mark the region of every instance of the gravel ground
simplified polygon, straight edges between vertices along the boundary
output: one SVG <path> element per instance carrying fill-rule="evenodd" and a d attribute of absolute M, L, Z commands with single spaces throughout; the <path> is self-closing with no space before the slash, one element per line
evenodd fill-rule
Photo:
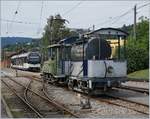
<path fill-rule="evenodd" d="M 141 93 L 133 91 L 121 89 L 116 89 L 118 90 L 111 90 L 111 92 L 107 93 L 108 95 L 122 98 L 127 99 L 129 100 L 138 102 L 144 104 L 149 105 L 149 95 L 148 95 Z"/>
<path fill-rule="evenodd" d="M 117 99 L 115 100 L 111 98 L 109 99 L 105 99 L 111 102 L 113 102 L 120 105 L 120 104 L 124 106 L 128 107 L 132 109 L 144 112 L 149 113 L 149 108 L 144 106 L 132 103 L 124 101 Z"/>
<path fill-rule="evenodd" d="M 9 118 L 6 112 L 6 110 L 2 101 L 1 102 L 1 118 Z"/>
<path fill-rule="evenodd" d="M 50 97 L 63 104 L 69 108 L 74 111 L 82 117 L 91 118 L 99 118 L 104 117 L 119 118 L 123 117 L 128 118 L 138 118 L 146 116 L 139 113 L 129 109 L 117 106 L 94 100 L 95 99 L 90 99 L 90 104 L 91 102 L 92 108 L 90 109 L 82 109 L 81 105 L 81 101 L 83 101 L 88 100 L 84 98 L 79 94 L 75 92 L 69 91 L 63 88 L 54 86 L 49 84 L 47 84 L 47 89 Z M 32 102 L 44 112 L 46 112 L 45 113 L 46 117 L 52 117 L 56 116 L 52 114 L 52 112 L 48 114 L 46 114 L 47 113 L 52 110 L 54 110 L 54 108 L 52 106 L 51 108 L 47 105 L 45 105 L 45 103 L 34 95 L 30 93 L 28 93 L 32 98 L 29 100 Z M 35 82 L 31 84 L 31 88 L 35 90 L 36 91 L 40 92 L 42 88 L 42 86 L 39 82 L 33 81 Z M 23 71 L 19 71 L 20 74 L 18 75 L 23 76 L 21 75 L 25 76 L 34 75 L 38 77 L 40 76 L 39 73 L 34 73 Z M 27 78 L 19 77 L 15 79 L 25 85 L 28 84 Z M 4 68 L 5 72 L 9 72 L 10 75 L 14 75 L 15 77 L 15 73 L 14 70 L 10 69 L 5 69 Z M 58 117 L 61 117 L 63 115 L 58 115 Z M 123 104 L 127 105 L 126 103 Z M 18 88 L 17 85 L 16 88 Z M 114 99 L 113 101 L 115 101 Z M 138 106 L 137 108 L 139 108 Z M 142 108 L 141 106 L 140 108 Z"/>
<path fill-rule="evenodd" d="M 18 76 L 26 76 L 30 75 L 40 77 L 40 72 L 33 72 L 20 70 L 17 70 L 18 74 Z M 17 76 L 16 75 L 16 70 L 15 69 L 7 68 L 4 68 L 0 69 L 4 72 L 5 72 L 9 75 L 13 77 Z"/>
<path fill-rule="evenodd" d="M 136 87 L 149 88 L 149 82 L 139 82 L 133 81 L 129 81 L 125 83 L 122 84 L 124 85 L 131 86 L 135 87 L 134 86 Z M 20 77 L 21 76 L 26 76 L 30 75 L 40 77 L 40 72 L 31 72 L 27 71 L 17 70 Z M 15 76 L 16 76 L 16 70 L 9 68 L 5 68 L 1 69 L 1 70 L 6 72 L 10 74 L 8 75 Z"/>
<path fill-rule="evenodd" d="M 139 82 L 133 81 L 129 81 L 125 83 L 123 83 L 123 85 L 136 87 L 145 88 L 149 89 L 149 82 Z"/>
<path fill-rule="evenodd" d="M 10 92 L 4 84 L 2 84 L 3 88 L 2 87 L 2 92 L 7 98 L 7 102 L 10 107 L 11 110 L 15 116 L 15 117 L 24 118 L 33 118 L 38 117 L 35 114 L 33 115 L 32 111 L 27 111 L 26 105 L 23 105 L 21 101 L 11 92 Z M 35 95 L 30 92 L 28 92 L 28 98 L 29 102 L 31 102 L 42 114 L 45 118 L 58 118 L 63 117 L 63 114 L 53 106 L 52 105 L 48 105 L 47 102 L 43 101 L 42 99 Z M 10 84 L 11 84 L 14 89 L 14 86 L 16 91 L 22 96 L 23 96 L 24 87 L 18 86 L 17 84 L 10 80 L 5 78 L 4 80 Z M 35 91 L 40 93 L 42 88 L 42 87 L 41 83 L 37 82 L 38 81 L 33 81 L 33 82 L 30 87 Z M 29 79 L 22 77 L 13 78 L 16 80 L 16 81 L 24 85 L 28 85 L 29 81 Z M 67 115 L 64 116 L 67 117 Z"/>
<path fill-rule="evenodd" d="M 70 108 L 72 110 L 73 110 L 81 116 L 81 117 L 92 118 L 97 117 L 95 118 L 106 117 L 115 117 L 113 118 L 120 117 L 138 117 L 142 115 L 132 110 L 117 106 L 109 104 L 108 104 L 104 102 L 97 101 L 93 99 L 90 99 L 90 102 L 92 106 L 92 109 L 82 109 L 80 105 L 80 101 L 83 100 L 87 100 L 80 95 L 80 94 L 70 91 L 66 91 L 65 89 L 59 87 L 56 91 L 56 87 L 51 85 L 47 85 L 47 89 L 49 93 L 49 96 L 52 96 L 54 99 Z M 73 105 L 75 106 L 72 106 Z"/>
<path fill-rule="evenodd" d="M 8 105 L 8 106 L 10 109 L 14 117 L 15 118 L 19 118 L 23 117 L 27 118 L 31 117 L 34 118 L 38 117 L 34 114 L 32 112 L 19 98 L 18 100 L 18 97 L 13 93 L 2 83 L 1 87 L 2 86 L 1 94 L 2 93 L 4 97 L 4 98 L 6 101 Z M 18 93 L 19 94 L 21 95 L 19 92 L 21 92 L 22 89 L 18 86 L 16 86 L 16 85 L 7 79 L 5 77 L 4 81 L 5 79 L 5 82 L 9 82 L 10 84 L 14 86 L 15 85 L 16 89 L 19 90 Z"/>

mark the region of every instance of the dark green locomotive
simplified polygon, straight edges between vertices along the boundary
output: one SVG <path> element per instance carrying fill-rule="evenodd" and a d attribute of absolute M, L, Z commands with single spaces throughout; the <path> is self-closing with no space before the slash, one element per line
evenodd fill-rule
<path fill-rule="evenodd" d="M 125 59 L 125 40 L 124 41 L 124 46 L 122 46 L 124 51 L 124 53 L 121 54 L 120 49 L 120 39 L 126 37 L 127 33 L 118 29 L 112 28 L 105 28 L 95 32 L 99 34 L 98 38 L 97 35 L 93 35 L 94 33 L 92 35 L 88 34 L 89 35 L 88 37 L 74 38 L 69 38 L 65 40 L 61 40 L 58 44 L 54 44 L 48 47 L 49 60 L 45 62 L 44 63 L 42 70 L 43 78 L 45 81 L 59 83 L 68 85 L 69 88 L 76 90 L 78 90 L 94 94 L 99 94 L 103 89 L 103 91 L 107 91 L 107 89 L 111 89 L 113 87 L 119 86 L 121 83 L 125 81 L 127 74 L 127 63 Z M 106 36 L 110 37 L 111 36 L 116 37 L 118 40 L 118 57 L 114 58 L 111 58 L 111 47 L 110 43 L 106 40 Z M 120 53 L 122 56 L 124 54 L 123 58 L 120 57 Z"/>

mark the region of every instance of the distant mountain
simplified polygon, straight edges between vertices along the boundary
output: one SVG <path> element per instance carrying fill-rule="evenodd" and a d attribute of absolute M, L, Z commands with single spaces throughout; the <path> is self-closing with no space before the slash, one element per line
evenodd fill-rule
<path fill-rule="evenodd" d="M 9 45 L 15 45 L 17 43 L 23 44 L 24 43 L 30 43 L 36 40 L 32 38 L 20 37 L 2 37 L 0 38 L 1 40 L 1 47 L 3 48 Z M 38 39 L 37 38 L 37 40 L 38 40 Z"/>

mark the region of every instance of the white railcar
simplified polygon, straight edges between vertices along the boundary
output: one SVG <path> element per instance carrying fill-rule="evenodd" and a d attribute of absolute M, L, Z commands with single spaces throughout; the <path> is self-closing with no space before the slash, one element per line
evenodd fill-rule
<path fill-rule="evenodd" d="M 26 52 L 28 53 L 24 53 L 17 55 L 15 55 L 11 57 L 11 67 L 14 68 L 24 70 L 28 70 L 39 71 L 41 66 L 40 61 L 41 63 L 41 58 L 39 53 L 37 52 Z"/>

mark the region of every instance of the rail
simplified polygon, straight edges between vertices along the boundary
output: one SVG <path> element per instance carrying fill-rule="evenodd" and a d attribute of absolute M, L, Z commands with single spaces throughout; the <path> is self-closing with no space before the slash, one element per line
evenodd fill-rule
<path fill-rule="evenodd" d="M 62 111 L 62 110 L 66 112 L 76 118 L 79 118 L 79 116 L 75 114 L 75 113 L 63 106 L 57 102 L 53 100 L 52 100 L 48 97 L 47 96 L 45 97 L 41 95 L 40 95 L 36 92 L 32 90 L 29 88 L 28 87 L 28 91 L 29 91 L 36 95 L 42 99 L 46 101 L 57 108 L 57 109 Z M 26 88 L 24 85 L 14 80 L 10 77 L 6 75 L 5 74 L 6 77 L 14 82 L 19 85 L 25 88 Z M 45 94 L 47 93 L 45 92 L 44 92 Z"/>
<path fill-rule="evenodd" d="M 1 78 L 1 80 L 13 93 L 27 105 L 30 109 L 36 113 L 39 118 L 43 118 L 43 116 L 37 111 L 39 110 L 37 110 L 29 103 L 22 97 L 18 94 L 17 95 L 17 91 L 14 89 L 3 80 Z"/>
<path fill-rule="evenodd" d="M 145 93 L 149 95 L 149 89 L 145 88 L 138 87 L 128 86 L 122 85 L 121 87 L 117 87 L 121 89 L 131 90 L 136 92 Z"/>

